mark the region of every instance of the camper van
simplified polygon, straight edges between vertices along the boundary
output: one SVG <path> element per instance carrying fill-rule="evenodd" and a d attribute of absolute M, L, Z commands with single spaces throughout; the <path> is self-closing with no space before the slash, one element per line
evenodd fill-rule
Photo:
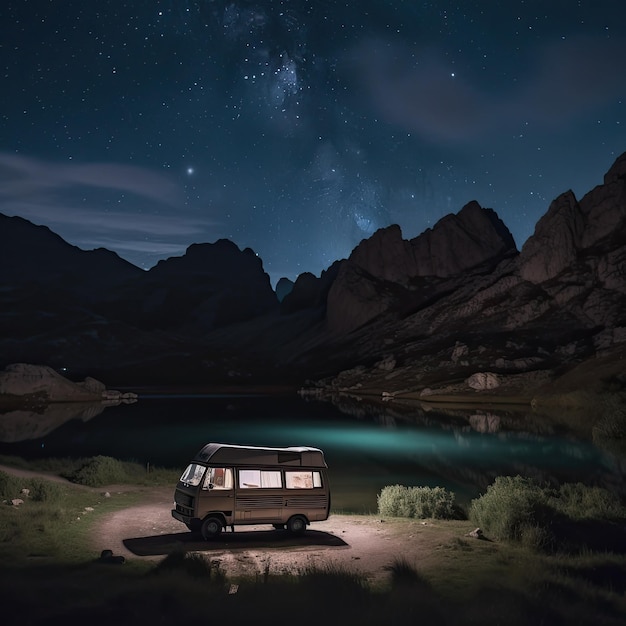
<path fill-rule="evenodd" d="M 324 453 L 319 449 L 310 447 L 290 447 L 278 448 L 209 443 L 198 452 L 182 474 L 175 491 L 175 507 L 171 512 L 173 517 L 183 523 L 192 531 L 199 531 L 206 540 L 217 537 L 226 527 L 234 530 L 235 525 L 269 524 L 296 534 L 303 533 L 311 522 L 327 520 L 330 510 L 330 490 Z"/>

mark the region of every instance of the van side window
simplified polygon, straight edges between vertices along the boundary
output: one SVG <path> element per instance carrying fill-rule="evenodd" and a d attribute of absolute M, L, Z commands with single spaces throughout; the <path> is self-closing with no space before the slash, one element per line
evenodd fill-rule
<path fill-rule="evenodd" d="M 203 484 L 203 489 L 207 489 L 211 488 L 216 490 L 220 489 L 224 490 L 228 489 L 232 489 L 233 485 L 232 472 L 232 468 L 208 468 L 205 480 Z M 212 484 L 212 487 L 208 486 Z"/>
<path fill-rule="evenodd" d="M 243 469 L 239 471 L 239 488 L 282 488 L 281 473 L 280 471 L 267 470 Z"/>
<path fill-rule="evenodd" d="M 322 486 L 320 471 L 285 470 L 285 481 L 287 489 L 308 489 L 317 488 Z"/>

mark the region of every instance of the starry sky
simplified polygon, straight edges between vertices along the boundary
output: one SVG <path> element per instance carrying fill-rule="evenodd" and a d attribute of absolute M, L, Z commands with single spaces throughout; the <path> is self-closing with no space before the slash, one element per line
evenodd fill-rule
<path fill-rule="evenodd" d="M 622 0 L 465 0 L 434 2 L 415 0 L 97 0 L 3 0 L 0 9 L 0 212 L 47 226 L 70 243 L 86 250 L 104 246 L 145 270 L 164 258 L 183 255 L 188 245 L 229 238 L 241 248 L 251 247 L 261 258 L 274 286 L 283 275 L 293 280 L 304 271 L 318 275 L 379 228 L 398 223 L 405 239 L 413 238 L 471 200 L 497 211 L 521 247 L 553 199 L 570 188 L 579 198 L 598 184 L 617 156 L 626 151 L 626 3 Z"/>

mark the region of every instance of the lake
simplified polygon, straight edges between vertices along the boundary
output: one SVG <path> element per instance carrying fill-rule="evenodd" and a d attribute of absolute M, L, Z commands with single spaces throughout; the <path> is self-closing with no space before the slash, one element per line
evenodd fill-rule
<path fill-rule="evenodd" d="M 398 484 L 409 486 L 441 486 L 454 492 L 459 502 L 465 504 L 485 491 L 498 475 L 522 475 L 555 482 L 581 482 L 603 486 L 621 494 L 624 483 L 625 464 L 585 441 L 576 440 L 571 434 L 531 425 L 525 415 L 491 409 L 449 412 L 425 411 L 418 407 L 377 407 L 355 402 L 339 407 L 327 402 L 307 401 L 297 396 L 209 395 L 163 395 L 144 393 L 135 404 L 112 406 L 87 421 L 72 419 L 42 437 L 0 444 L 0 454 L 18 455 L 28 459 L 47 457 L 82 457 L 105 455 L 153 466 L 184 468 L 191 457 L 207 442 L 276 446 L 314 446 L 324 450 L 329 468 L 334 511 L 373 513 L 377 508 L 377 495 L 384 486 Z"/>

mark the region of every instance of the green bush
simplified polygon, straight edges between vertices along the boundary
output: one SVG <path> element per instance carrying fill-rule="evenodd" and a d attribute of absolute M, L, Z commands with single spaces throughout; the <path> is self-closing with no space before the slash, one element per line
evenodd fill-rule
<path fill-rule="evenodd" d="M 73 482 L 92 487 L 101 487 L 107 485 L 127 482 L 127 477 L 123 463 L 118 460 L 111 457 L 103 456 L 96 456 L 85 461 L 83 465 L 73 472 L 70 478 Z"/>
<path fill-rule="evenodd" d="M 37 478 L 33 478 L 28 481 L 27 486 L 29 490 L 29 496 L 33 501 L 44 502 L 55 502 L 59 501 L 62 495 L 62 489 L 60 485 L 52 481 Z"/>
<path fill-rule="evenodd" d="M 20 479 L 12 475 L 7 474 L 6 472 L 0 471 L 0 499 L 7 500 L 20 497 L 20 493 L 23 486 Z"/>
<path fill-rule="evenodd" d="M 377 496 L 378 514 L 394 517 L 448 519 L 455 518 L 454 493 L 448 491 L 441 487 L 408 487 L 400 485 L 385 486 Z"/>
<path fill-rule="evenodd" d="M 626 520 L 626 509 L 615 496 L 604 488 L 587 486 L 581 483 L 566 483 L 557 488 L 543 487 L 531 479 L 516 477 L 498 477 L 482 496 L 471 502 L 469 514 L 470 520 L 492 538 L 503 540 L 513 540 L 534 548 L 565 548 L 583 540 L 585 529 L 591 522 L 600 524 L 603 531 L 609 532 L 611 523 Z"/>
<path fill-rule="evenodd" d="M 587 486 L 581 483 L 566 483 L 561 486 L 558 493 L 554 496 L 553 507 L 571 519 L 575 520 L 590 519 L 605 521 L 622 520 L 626 518 L 626 509 L 613 494 L 604 488 Z"/>
<path fill-rule="evenodd" d="M 470 503 L 469 520 L 493 538 L 501 540 L 513 540 L 537 547 L 549 540 L 548 528 L 550 519 L 554 513 L 551 509 L 547 492 L 530 479 L 519 476 L 512 477 L 500 476 L 487 489 L 486 493 Z"/>

